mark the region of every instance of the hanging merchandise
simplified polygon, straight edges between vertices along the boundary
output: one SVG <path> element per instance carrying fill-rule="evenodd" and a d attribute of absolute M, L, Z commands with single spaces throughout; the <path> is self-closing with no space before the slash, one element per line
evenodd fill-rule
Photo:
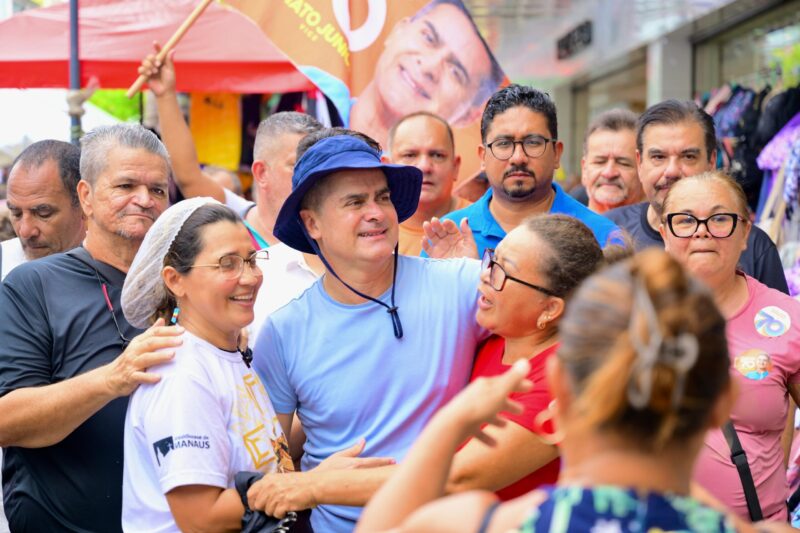
<path fill-rule="evenodd" d="M 234 171 L 238 170 L 240 161 L 242 140 L 241 135 L 241 121 L 240 98 L 239 94 L 223 93 L 192 93 L 190 107 L 190 128 L 195 144 L 199 162 L 205 165 L 212 165 Z"/>

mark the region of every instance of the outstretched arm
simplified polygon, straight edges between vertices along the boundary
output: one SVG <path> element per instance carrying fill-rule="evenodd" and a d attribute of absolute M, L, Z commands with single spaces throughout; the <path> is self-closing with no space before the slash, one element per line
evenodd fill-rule
<path fill-rule="evenodd" d="M 208 196 L 225 203 L 224 188 L 202 172 L 191 133 L 180 109 L 175 88 L 176 79 L 173 59 L 174 51 L 169 53 L 163 63 L 156 60 L 156 55 L 161 47 L 154 42 L 155 53 L 146 56 L 138 70 L 140 75 L 148 75 L 148 84 L 156 99 L 162 139 L 170 155 L 174 177 L 183 195 L 187 197 Z"/>
<path fill-rule="evenodd" d="M 448 493 L 457 493 L 475 489 L 496 491 L 512 484 L 549 463 L 559 456 L 557 448 L 541 441 L 532 431 L 515 423 L 508 423 L 503 428 L 487 427 L 483 431 L 495 440 L 496 445 L 491 447 L 476 439 L 472 439 L 462 448 L 455 455 L 446 489 Z"/>
<path fill-rule="evenodd" d="M 498 416 L 499 411 L 520 412 L 521 406 L 507 397 L 511 392 L 529 390 L 532 384 L 525 379 L 530 367 L 528 361 L 518 361 L 505 375 L 489 378 L 480 378 L 472 383 L 435 415 L 394 475 L 387 481 L 370 501 L 360 519 L 357 531 L 382 531 L 400 526 L 406 518 L 423 505 L 443 495 L 454 454 L 460 444 L 467 438 L 472 436 L 489 444 L 494 444 L 493 438 L 480 430 L 483 423 L 503 427 L 507 422 Z"/>
<path fill-rule="evenodd" d="M 366 443 L 363 438 L 351 447 L 334 454 L 311 471 L 288 473 L 270 473 L 252 485 L 248 491 L 248 503 L 251 509 L 261 510 L 269 515 L 281 518 L 289 511 L 297 511 L 316 507 L 321 504 L 359 506 L 363 506 L 394 471 L 394 460 L 390 458 L 370 457 L 360 458 Z"/>
<path fill-rule="evenodd" d="M 80 375 L 57 383 L 35 387 L 25 387 L 9 392 L 0 399 L 0 447 L 16 446 L 30 448 L 46 447 L 58 443 L 113 399 L 131 394 L 140 383 L 156 383 L 159 379 L 158 374 L 147 372 L 147 368 L 169 361 L 175 352 L 171 350 L 157 351 L 179 345 L 181 341 L 179 336 L 183 329 L 176 327 L 165 327 L 161 318 L 156 324 L 135 338 L 120 356 L 112 362 Z"/>

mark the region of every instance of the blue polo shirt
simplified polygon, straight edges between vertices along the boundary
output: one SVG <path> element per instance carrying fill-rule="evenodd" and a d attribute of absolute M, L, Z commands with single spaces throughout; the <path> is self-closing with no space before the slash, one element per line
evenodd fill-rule
<path fill-rule="evenodd" d="M 441 218 L 452 220 L 458 225 L 463 218 L 467 217 L 469 226 L 473 233 L 480 258 L 486 248 L 496 248 L 500 241 L 505 237 L 506 233 L 494 218 L 490 211 L 489 206 L 493 194 L 490 187 L 483 196 L 473 204 L 465 208 L 450 213 Z M 571 197 L 557 184 L 553 182 L 552 186 L 555 192 L 555 198 L 549 212 L 553 214 L 559 213 L 573 216 L 587 225 L 593 232 L 598 242 L 602 247 L 610 242 L 614 244 L 622 244 L 620 229 L 610 220 L 592 211 Z"/>

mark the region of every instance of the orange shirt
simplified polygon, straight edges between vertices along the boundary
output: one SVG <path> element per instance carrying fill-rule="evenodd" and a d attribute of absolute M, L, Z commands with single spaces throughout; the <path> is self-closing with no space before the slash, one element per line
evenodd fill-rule
<path fill-rule="evenodd" d="M 403 255 L 419 256 L 422 250 L 422 239 L 424 235 L 422 227 L 410 227 L 407 222 L 399 225 L 399 253 Z M 458 210 L 467 207 L 472 203 L 467 200 L 459 197 L 455 197 L 455 204 L 452 211 Z"/>

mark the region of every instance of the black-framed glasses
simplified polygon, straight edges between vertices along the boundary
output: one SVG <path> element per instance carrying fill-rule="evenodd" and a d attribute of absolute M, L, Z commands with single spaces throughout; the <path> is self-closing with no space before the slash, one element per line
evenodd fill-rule
<path fill-rule="evenodd" d="M 690 238 L 695 235 L 701 224 L 705 226 L 709 234 L 716 238 L 726 238 L 731 236 L 735 230 L 739 220 L 744 220 L 737 213 L 716 213 L 704 219 L 699 218 L 691 214 L 679 212 L 668 214 L 666 218 L 668 227 L 670 231 L 675 237 L 682 238 Z"/>
<path fill-rule="evenodd" d="M 195 264 L 190 267 L 195 268 L 201 267 L 206 268 L 218 268 L 223 277 L 229 280 L 239 278 L 243 272 L 245 263 L 249 266 L 251 273 L 255 276 L 263 276 L 259 266 L 259 261 L 268 260 L 269 255 L 267 250 L 263 249 L 254 252 L 245 258 L 235 254 L 223 255 L 216 264 Z"/>
<path fill-rule="evenodd" d="M 500 264 L 494 260 L 494 249 L 486 248 L 483 255 L 481 268 L 484 270 L 490 269 L 489 274 L 489 284 L 494 290 L 499 292 L 503 290 L 507 280 L 511 280 L 538 291 L 546 295 L 555 297 L 559 296 L 552 291 L 545 288 L 508 275 Z"/>
<path fill-rule="evenodd" d="M 505 161 L 512 157 L 517 144 L 521 145 L 524 152 L 529 158 L 538 158 L 544 154 L 547 144 L 551 142 L 555 143 L 558 139 L 552 139 L 544 137 L 540 135 L 530 135 L 519 141 L 508 138 L 503 138 L 497 139 L 486 145 L 496 159 Z"/>

